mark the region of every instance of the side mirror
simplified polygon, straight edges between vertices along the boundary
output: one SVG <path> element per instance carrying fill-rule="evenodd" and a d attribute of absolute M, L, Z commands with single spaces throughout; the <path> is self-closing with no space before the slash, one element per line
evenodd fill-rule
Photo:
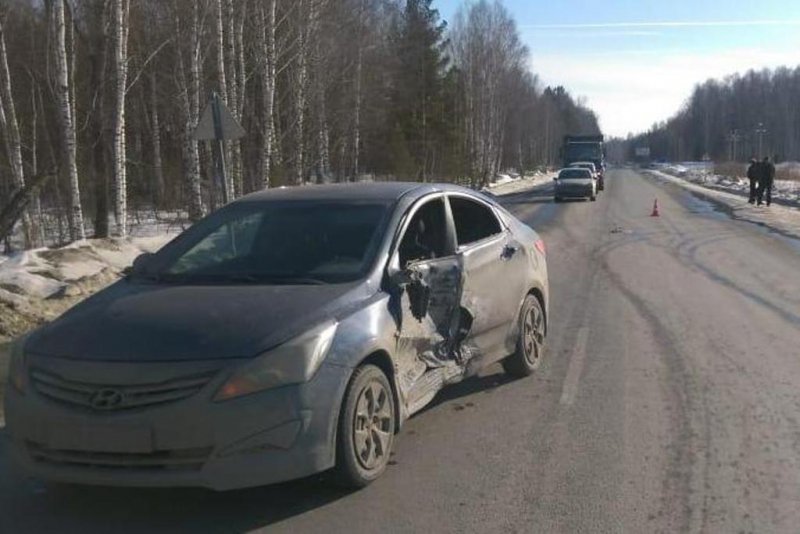
<path fill-rule="evenodd" d="M 411 309 L 411 313 L 414 318 L 420 321 L 424 318 L 428 311 L 430 304 L 430 288 L 423 280 L 419 272 L 412 268 L 401 269 L 395 268 L 388 273 L 389 280 L 393 287 L 407 292 Z"/>
<path fill-rule="evenodd" d="M 398 269 L 392 271 L 389 276 L 389 279 L 394 286 L 399 287 L 405 287 L 411 284 L 416 280 L 412 271 L 408 269 Z"/>
<path fill-rule="evenodd" d="M 554 176 L 553 181 L 558 181 L 558 177 L 555 177 Z"/>
<path fill-rule="evenodd" d="M 153 255 L 153 253 L 145 252 L 136 257 L 133 262 L 131 266 L 124 269 L 122 274 L 128 275 L 135 274 L 139 274 L 145 271 L 149 262 Z"/>

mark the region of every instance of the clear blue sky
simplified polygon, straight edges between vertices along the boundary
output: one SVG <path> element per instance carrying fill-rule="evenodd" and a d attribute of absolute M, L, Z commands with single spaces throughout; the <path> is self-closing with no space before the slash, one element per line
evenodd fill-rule
<path fill-rule="evenodd" d="M 521 35 L 531 52 L 531 66 L 545 84 L 563 84 L 577 96 L 585 97 L 588 105 L 597 111 L 605 132 L 615 136 L 645 130 L 656 121 L 663 120 L 675 113 L 690 94 L 694 85 L 710 77 L 720 77 L 754 68 L 800 65 L 800 0 L 545 0 L 504 0 L 504 4 L 516 19 Z M 444 20 L 451 20 L 465 0 L 434 0 Z"/>

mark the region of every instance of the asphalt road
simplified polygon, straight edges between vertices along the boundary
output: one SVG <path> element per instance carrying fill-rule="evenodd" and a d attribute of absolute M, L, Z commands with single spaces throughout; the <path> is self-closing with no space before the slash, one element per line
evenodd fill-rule
<path fill-rule="evenodd" d="M 517 215 L 539 229 L 548 246 L 552 301 L 547 360 L 536 377 L 509 382 L 497 368 L 445 392 L 433 405 L 410 420 L 396 442 L 396 454 L 387 475 L 363 491 L 346 494 L 332 488 L 320 477 L 276 486 L 221 494 L 198 490 L 132 490 L 49 486 L 23 478 L 9 466 L 4 438 L 0 429 L 0 532 L 237 532 L 261 529 L 282 532 L 797 532 L 800 518 L 800 246 L 753 225 L 732 220 L 709 204 L 675 187 L 649 181 L 629 170 L 612 171 L 599 201 L 553 204 L 547 191 L 519 194 L 504 200 Z M 658 196 L 662 217 L 649 218 L 652 201 Z"/>

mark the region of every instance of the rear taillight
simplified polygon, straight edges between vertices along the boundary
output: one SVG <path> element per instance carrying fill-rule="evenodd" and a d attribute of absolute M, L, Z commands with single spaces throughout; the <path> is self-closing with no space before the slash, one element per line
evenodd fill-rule
<path fill-rule="evenodd" d="M 544 241 L 542 239 L 538 239 L 534 244 L 534 246 L 542 255 L 546 255 L 546 250 Z"/>

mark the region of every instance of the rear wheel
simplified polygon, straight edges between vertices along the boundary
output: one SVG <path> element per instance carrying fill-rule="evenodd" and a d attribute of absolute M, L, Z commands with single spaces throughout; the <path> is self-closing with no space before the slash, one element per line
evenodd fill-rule
<path fill-rule="evenodd" d="M 515 353 L 503 360 L 502 364 L 506 373 L 515 377 L 521 377 L 530 376 L 540 365 L 544 350 L 545 330 L 545 319 L 541 304 L 535 296 L 528 295 L 523 304 L 519 319 L 519 336 Z"/>
<path fill-rule="evenodd" d="M 376 479 L 385 471 L 391 452 L 394 436 L 396 414 L 394 396 L 387 377 L 379 368 L 373 365 L 364 365 L 356 370 L 351 380 L 344 398 L 338 426 L 336 476 L 340 484 L 352 488 L 362 488 Z"/>

